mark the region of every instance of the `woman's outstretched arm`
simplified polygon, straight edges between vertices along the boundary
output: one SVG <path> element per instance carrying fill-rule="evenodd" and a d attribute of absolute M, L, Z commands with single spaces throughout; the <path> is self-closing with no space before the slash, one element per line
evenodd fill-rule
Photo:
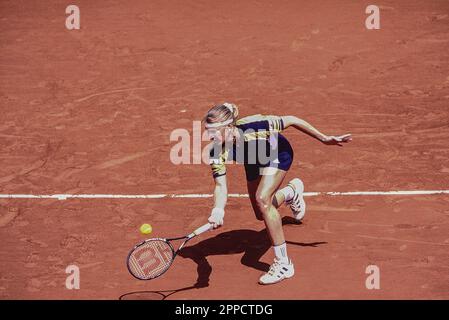
<path fill-rule="evenodd" d="M 333 145 L 337 145 L 342 146 L 342 143 L 348 142 L 352 140 L 351 134 L 347 134 L 338 136 L 329 136 L 322 133 L 320 131 L 304 120 L 299 118 L 295 116 L 282 116 L 283 124 L 285 129 L 292 126 L 301 131 L 326 144 Z"/>

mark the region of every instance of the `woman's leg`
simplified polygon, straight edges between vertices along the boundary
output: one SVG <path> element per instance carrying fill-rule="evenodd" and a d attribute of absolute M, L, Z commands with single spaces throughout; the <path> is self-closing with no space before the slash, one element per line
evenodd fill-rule
<path fill-rule="evenodd" d="M 270 239 L 273 246 L 274 252 L 276 258 L 269 271 L 260 277 L 259 283 L 264 285 L 276 283 L 286 278 L 291 278 L 294 274 L 294 267 L 287 254 L 287 249 L 284 236 L 281 218 L 277 210 L 277 206 L 281 203 L 275 196 L 276 191 L 281 184 L 287 172 L 274 168 L 269 167 L 263 169 L 263 175 L 247 183 L 250 200 L 257 218 L 264 221 Z M 267 173 L 270 169 L 270 174 Z"/>
<path fill-rule="evenodd" d="M 283 203 L 287 203 L 292 211 L 294 217 L 297 221 L 301 221 L 305 215 L 306 205 L 303 197 L 304 185 L 300 178 L 294 178 L 284 188 L 277 190 L 273 198 L 273 204 L 276 208 L 280 207 Z M 279 144 L 279 150 L 278 158 L 280 161 L 278 168 L 288 172 L 293 161 L 294 152 L 286 138 L 279 134 L 278 138 Z"/>
<path fill-rule="evenodd" d="M 274 199 L 274 195 L 281 184 L 287 172 L 285 171 L 274 168 L 268 167 L 263 169 L 263 173 L 264 173 L 260 179 L 255 195 L 255 205 L 259 213 L 261 213 L 269 234 L 271 241 L 274 246 L 277 246 L 285 243 L 284 233 L 282 227 L 282 221 L 276 207 L 273 203 Z"/>

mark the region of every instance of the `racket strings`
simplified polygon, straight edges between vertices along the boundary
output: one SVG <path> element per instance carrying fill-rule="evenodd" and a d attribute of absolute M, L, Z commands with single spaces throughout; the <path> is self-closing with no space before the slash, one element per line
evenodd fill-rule
<path fill-rule="evenodd" d="M 141 279 L 152 279 L 162 274 L 169 268 L 174 257 L 172 248 L 168 243 L 162 240 L 152 240 L 143 244 L 134 250 L 131 254 L 128 261 L 129 261 L 128 265 L 131 272 L 137 277 Z"/>

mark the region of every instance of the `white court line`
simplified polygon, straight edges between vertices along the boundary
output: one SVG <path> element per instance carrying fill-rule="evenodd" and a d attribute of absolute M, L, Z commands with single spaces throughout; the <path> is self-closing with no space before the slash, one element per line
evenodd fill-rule
<path fill-rule="evenodd" d="M 213 197 L 213 194 L 159 194 L 137 195 L 89 194 L 65 194 L 43 195 L 19 194 L 0 194 L 0 198 L 7 199 L 56 199 L 60 200 L 73 199 L 149 199 L 172 198 L 208 198 Z M 303 196 L 370 196 L 393 195 L 428 195 L 449 194 L 449 190 L 412 190 L 408 191 L 405 190 L 401 191 L 364 191 L 342 192 L 305 192 Z M 233 198 L 248 198 L 248 194 L 229 194 L 228 197 Z"/>

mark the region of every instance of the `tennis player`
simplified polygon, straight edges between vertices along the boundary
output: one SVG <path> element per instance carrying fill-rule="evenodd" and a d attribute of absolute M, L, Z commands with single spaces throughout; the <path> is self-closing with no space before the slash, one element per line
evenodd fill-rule
<path fill-rule="evenodd" d="M 216 229 L 223 224 L 228 193 L 226 175 L 226 163 L 232 162 L 243 163 L 246 173 L 247 187 L 252 207 L 258 220 L 263 220 L 265 224 L 274 249 L 275 259 L 268 272 L 260 277 L 259 283 L 264 285 L 276 283 L 294 275 L 294 266 L 288 255 L 280 216 L 277 209 L 284 203 L 289 206 L 295 219 L 299 221 L 303 219 L 306 209 L 306 205 L 303 198 L 304 184 L 299 178 L 292 179 L 287 185 L 280 189 L 283 180 L 292 163 L 294 152 L 289 142 L 280 132 L 288 128 L 293 127 L 307 134 L 328 145 L 341 145 L 352 140 L 351 135 L 329 136 L 322 133 L 305 121 L 295 116 L 276 116 L 259 114 L 238 119 L 238 109 L 236 105 L 231 103 L 224 103 L 213 107 L 207 113 L 204 119 L 205 127 L 209 137 L 213 142 L 210 152 L 210 157 L 212 173 L 215 183 L 214 196 L 214 207 L 208 220 Z"/>

